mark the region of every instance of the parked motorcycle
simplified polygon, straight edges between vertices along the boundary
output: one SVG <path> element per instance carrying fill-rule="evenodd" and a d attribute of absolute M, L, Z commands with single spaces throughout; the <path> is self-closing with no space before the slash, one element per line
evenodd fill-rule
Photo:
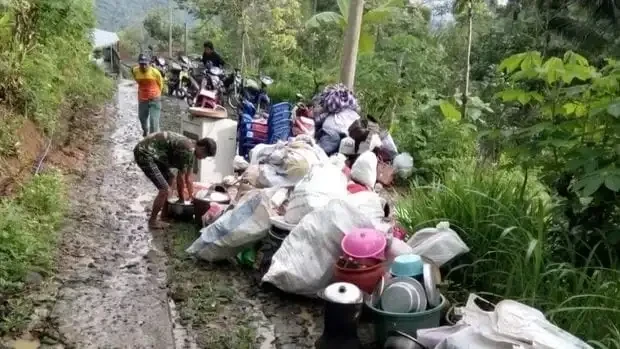
<path fill-rule="evenodd" d="M 166 61 L 164 58 L 160 57 L 154 55 L 154 56 L 151 57 L 151 65 L 157 69 L 158 69 L 162 77 L 166 77 L 166 69 L 167 71 Z"/>
<path fill-rule="evenodd" d="M 243 81 L 240 70 L 235 68 L 232 73 L 229 74 L 224 81 L 224 95 L 226 96 L 228 105 L 235 111 L 241 105 L 242 101 L 242 81 Z"/>
<path fill-rule="evenodd" d="M 270 104 L 270 99 L 267 92 L 267 87 L 273 83 L 273 79 L 265 75 L 261 75 L 259 79 L 260 84 L 253 79 L 246 79 L 244 82 L 242 95 L 244 99 L 253 104 L 256 108 L 255 118 L 262 116 L 262 112 L 268 112 Z"/>
<path fill-rule="evenodd" d="M 191 62 L 187 56 L 182 56 L 179 63 L 173 61 L 170 65 L 170 72 L 168 82 L 168 92 L 170 96 L 176 96 L 179 98 L 184 99 L 187 95 L 192 83 L 190 79 L 190 70 L 192 66 Z"/>
<path fill-rule="evenodd" d="M 223 90 L 223 84 L 221 77 L 223 74 L 223 70 L 218 67 L 211 66 L 204 71 L 198 92 L 191 101 L 188 100 L 189 105 L 204 108 L 216 108 L 217 105 L 220 105 L 220 97 Z"/>

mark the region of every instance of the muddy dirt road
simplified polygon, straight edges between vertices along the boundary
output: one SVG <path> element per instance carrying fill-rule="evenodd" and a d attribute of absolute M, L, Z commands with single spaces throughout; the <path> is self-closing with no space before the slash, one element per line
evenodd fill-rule
<path fill-rule="evenodd" d="M 109 349 L 124 348 L 182 349 L 187 348 L 265 348 L 311 348 L 320 331 L 320 307 L 314 302 L 298 302 L 259 292 L 249 277 L 233 265 L 201 265 L 183 254 L 183 248 L 200 234 L 194 229 L 183 229 L 153 234 L 146 229 L 146 208 L 150 206 L 155 190 L 133 162 L 132 150 L 141 135 L 137 118 L 136 86 L 131 82 L 121 81 L 116 99 L 116 110 L 110 123 L 108 134 L 90 155 L 89 170 L 84 180 L 74 185 L 71 191 L 72 209 L 61 250 L 58 297 L 49 316 L 50 326 L 61 344 L 49 348 Z M 168 99 L 164 103 L 162 126 L 164 130 L 179 131 L 181 114 L 185 108 L 181 101 Z"/>
<path fill-rule="evenodd" d="M 110 126 L 110 134 L 96 147 L 91 155 L 88 174 L 83 182 L 76 185 L 70 193 L 73 209 L 63 240 L 60 279 L 62 283 L 56 304 L 51 314 L 51 319 L 66 346 L 78 348 L 159 348 L 166 349 L 175 347 L 167 295 L 165 255 L 157 246 L 156 240 L 145 228 L 145 205 L 151 198 L 152 188 L 133 162 L 133 147 L 141 135 L 137 121 L 137 103 L 134 83 L 122 82 L 119 86 L 116 106 L 118 111 Z"/>

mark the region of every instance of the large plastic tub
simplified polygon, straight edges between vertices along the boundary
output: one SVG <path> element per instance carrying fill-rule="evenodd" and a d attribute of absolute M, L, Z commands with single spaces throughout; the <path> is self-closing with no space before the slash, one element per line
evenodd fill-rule
<path fill-rule="evenodd" d="M 374 324 L 377 343 L 382 348 L 390 331 L 394 330 L 403 332 L 417 338 L 417 330 L 422 329 L 439 327 L 441 318 L 441 312 L 447 301 L 442 294 L 442 300 L 440 305 L 432 309 L 423 312 L 411 313 L 393 313 L 384 311 L 373 306 L 369 303 L 369 299 L 366 300 L 365 305 L 370 311 L 373 324 Z"/>

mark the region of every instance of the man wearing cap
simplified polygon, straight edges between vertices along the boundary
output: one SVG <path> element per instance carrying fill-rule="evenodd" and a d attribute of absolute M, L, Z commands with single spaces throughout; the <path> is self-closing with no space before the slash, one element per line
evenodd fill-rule
<path fill-rule="evenodd" d="M 140 54 L 138 60 L 139 65 L 132 69 L 132 74 L 138 85 L 139 111 L 138 109 L 139 118 L 143 132 L 143 138 L 149 134 L 160 131 L 160 125 L 159 125 L 161 109 L 161 94 L 163 87 L 163 79 L 160 72 L 149 64 L 149 60 L 145 54 Z"/>

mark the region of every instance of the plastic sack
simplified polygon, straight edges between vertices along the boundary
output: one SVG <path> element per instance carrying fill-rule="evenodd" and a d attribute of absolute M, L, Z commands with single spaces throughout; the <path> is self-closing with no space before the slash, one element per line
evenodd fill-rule
<path fill-rule="evenodd" d="M 413 254 L 412 248 L 403 241 L 397 238 L 393 238 L 387 250 L 386 255 L 386 259 L 389 261 L 393 261 L 397 257 L 401 255 L 409 254 Z"/>
<path fill-rule="evenodd" d="M 353 138 L 349 137 L 344 137 L 340 142 L 339 150 L 337 151 L 341 154 L 348 155 L 354 155 L 355 153 L 355 141 Z"/>
<path fill-rule="evenodd" d="M 398 150 L 396 145 L 390 133 L 386 131 L 384 131 L 380 133 L 381 145 L 381 149 L 388 154 L 390 159 L 393 159 L 398 154 Z"/>
<path fill-rule="evenodd" d="M 381 140 L 378 134 L 371 134 L 367 139 L 359 144 L 358 150 L 357 154 L 362 154 L 368 151 L 373 151 L 376 149 L 381 147 Z"/>
<path fill-rule="evenodd" d="M 337 153 L 340 145 L 341 139 L 341 134 L 334 130 L 330 129 L 321 129 L 319 132 L 319 137 L 318 142 L 319 146 L 323 149 L 328 156 Z"/>
<path fill-rule="evenodd" d="M 375 184 L 377 180 L 377 170 L 378 160 L 375 154 L 369 151 L 361 154 L 352 166 L 351 171 L 351 177 L 353 180 L 370 188 L 374 188 Z"/>
<path fill-rule="evenodd" d="M 394 158 L 392 165 L 397 175 L 402 178 L 405 179 L 409 177 L 412 174 L 414 165 L 414 160 L 412 156 L 408 153 L 401 153 Z"/>
<path fill-rule="evenodd" d="M 227 259 L 234 256 L 246 246 L 260 240 L 266 236 L 271 225 L 269 219 L 270 215 L 275 215 L 275 211 L 270 206 L 271 197 L 278 190 L 271 189 L 255 190 L 247 194 L 237 206 L 221 215 L 215 222 L 201 230 L 201 236 L 185 251 L 209 262 Z"/>
<path fill-rule="evenodd" d="M 513 344 L 509 343 L 500 342 L 486 338 L 479 333 L 473 328 L 465 324 L 458 324 L 454 326 L 446 326 L 428 329 L 421 329 L 417 331 L 417 340 L 427 348 L 440 349 L 469 349 L 473 348 L 480 349 L 514 349 Z"/>
<path fill-rule="evenodd" d="M 233 169 L 236 171 L 243 171 L 247 169 L 249 167 L 249 163 L 242 157 L 238 155 L 236 155 L 233 161 Z"/>
<path fill-rule="evenodd" d="M 278 146 L 278 144 L 269 145 L 267 144 L 258 144 L 250 150 L 249 154 L 250 164 L 252 165 L 261 163 L 267 159 L 271 154 Z"/>
<path fill-rule="evenodd" d="M 346 166 L 346 156 L 342 155 L 344 154 L 339 153 L 339 154 L 332 155 L 329 159 L 331 164 L 341 169 L 344 169 Z"/>
<path fill-rule="evenodd" d="M 449 222 L 441 222 L 434 228 L 427 228 L 417 231 L 406 243 L 413 248 L 414 253 L 428 258 L 440 267 L 459 255 L 469 252 L 469 248 L 462 240 L 455 231 L 450 228 Z"/>
<path fill-rule="evenodd" d="M 347 195 L 346 186 L 346 179 L 340 168 L 328 163 L 315 165 L 309 172 L 295 187 L 289 199 L 284 218 L 287 223 L 296 224 L 301 221 L 303 217 L 318 208 L 325 206 L 332 199 L 345 197 Z"/>
<path fill-rule="evenodd" d="M 517 348 L 524 349 L 593 349 L 590 345 L 569 333 L 550 323 L 540 311 L 521 303 L 511 300 L 504 300 L 499 302 L 493 311 L 484 311 L 475 302 L 479 300 L 490 303 L 474 294 L 470 294 L 467 304 L 462 308 L 463 318 L 456 326 L 430 329 L 422 329 L 417 331 L 418 340 L 429 348 L 442 349 L 467 349 L 471 348 L 490 349 L 494 348 L 507 349 Z"/>
<path fill-rule="evenodd" d="M 290 233 L 273 257 L 271 266 L 261 281 L 269 283 L 286 292 L 312 297 L 315 297 L 318 291 L 324 288 L 332 281 L 333 273 L 333 266 L 341 252 L 340 243 L 345 233 L 357 228 L 373 228 L 378 229 L 378 223 L 371 218 L 382 209 L 376 206 L 369 212 L 364 211 L 369 207 L 360 208 L 355 204 L 359 202 L 359 198 L 332 199 L 327 205 L 306 215 Z"/>

